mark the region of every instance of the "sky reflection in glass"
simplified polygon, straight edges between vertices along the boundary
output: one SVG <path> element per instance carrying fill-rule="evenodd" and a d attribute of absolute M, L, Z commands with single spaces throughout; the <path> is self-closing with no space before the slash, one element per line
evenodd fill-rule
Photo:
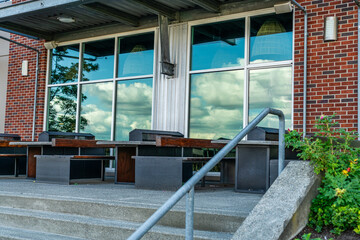
<path fill-rule="evenodd" d="M 84 49 L 83 60 L 83 76 L 82 81 L 96 80 L 113 78 L 114 72 L 114 49 L 115 39 L 108 39 L 104 40 L 86 43 L 83 45 Z"/>
<path fill-rule="evenodd" d="M 105 82 L 107 83 L 86 84 L 82 85 L 82 92 L 81 109 L 80 116 L 86 123 L 81 131 L 93 134 L 96 139 L 103 140 L 110 140 L 111 134 L 112 102 L 113 82 Z"/>
<path fill-rule="evenodd" d="M 286 128 L 290 128 L 291 126 L 292 98 L 291 67 L 283 67 L 281 68 L 254 70 L 250 71 L 250 82 L 249 105 L 249 121 L 253 120 L 263 109 L 268 107 L 278 109 L 284 112 L 286 123 Z M 269 115 L 257 126 L 276 128 L 278 128 L 279 122 L 277 116 Z"/>
<path fill-rule="evenodd" d="M 153 73 L 154 49 L 154 32 L 133 36 L 121 38 L 119 39 L 118 72 L 118 77 L 123 77 L 143 75 L 148 75 Z"/>
<path fill-rule="evenodd" d="M 244 70 L 238 70 L 236 71 L 230 71 L 213 73 L 197 74 L 193 74 L 191 77 L 191 88 L 190 111 L 190 125 L 189 130 L 191 138 L 220 139 L 218 138 L 232 138 L 243 128 L 244 80 Z"/>
<path fill-rule="evenodd" d="M 51 131 L 74 132 L 76 124 L 76 114 L 77 92 L 77 85 L 71 85 L 69 86 L 53 87 L 49 89 L 49 94 L 48 117 L 48 125 L 47 130 Z"/>
<path fill-rule="evenodd" d="M 129 132 L 135 128 L 142 129 L 151 129 L 152 101 L 152 94 L 153 78 L 148 78 L 146 79 L 129 80 L 123 81 L 118 81 L 117 86 L 116 120 L 115 139 L 119 141 L 122 140 L 129 141 Z"/>
<path fill-rule="evenodd" d="M 191 70 L 197 70 L 228 67 L 241 66 L 245 64 L 244 62 L 245 24 L 244 18 L 239 20 L 196 26 L 192 28 L 192 55 Z"/>
<path fill-rule="evenodd" d="M 74 45 L 64 46 L 62 47 L 58 47 L 52 50 L 52 66 L 50 80 L 50 84 L 58 84 L 76 82 L 78 79 L 79 47 L 79 43 Z"/>

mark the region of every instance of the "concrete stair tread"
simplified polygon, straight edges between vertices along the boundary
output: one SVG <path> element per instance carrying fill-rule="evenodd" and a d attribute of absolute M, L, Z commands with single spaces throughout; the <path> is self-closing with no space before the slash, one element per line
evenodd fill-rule
<path fill-rule="evenodd" d="M 153 209 L 156 211 L 162 204 L 157 205 L 149 204 L 148 205 L 143 203 L 139 204 L 122 201 L 105 200 L 101 200 L 95 199 L 93 200 L 89 198 L 85 199 L 84 198 L 68 197 L 57 197 L 59 196 L 53 197 L 48 196 L 28 195 L 21 194 L 5 193 L 0 191 L 0 197 L 4 196 L 5 197 L 17 197 L 26 199 L 45 200 L 63 201 L 83 203 L 91 203 L 102 204 L 110 206 L 116 206 L 133 207 L 147 209 Z M 196 213 L 219 214 L 229 216 L 244 217 L 244 218 L 248 215 L 251 210 L 246 208 L 243 208 L 246 210 L 235 213 L 232 211 L 226 211 L 217 209 L 195 208 L 194 211 Z M 185 212 L 185 208 L 177 206 L 173 206 L 175 207 L 171 211 Z M 261 198 L 253 194 L 249 194 L 254 196 L 256 203 Z M 238 193 L 239 195 L 242 193 Z"/>
<path fill-rule="evenodd" d="M 114 220 L 120 220 L 141 223 L 151 216 L 157 209 L 151 208 L 147 208 L 143 206 L 129 206 L 126 204 L 113 203 L 109 201 L 105 203 L 101 202 L 96 202 L 78 199 L 74 200 L 67 200 L 44 197 L 30 197 L 15 195 L 5 195 L 0 192 L 0 206 L 13 208 L 34 210 L 64 213 L 76 214 L 80 216 L 86 216 Z M 197 230 L 225 232 L 230 232 L 234 233 L 249 213 L 245 213 L 236 215 L 221 214 L 217 211 L 212 212 L 208 211 L 204 213 L 195 210 L 194 215 L 194 228 Z M 157 225 L 166 226 L 170 226 L 178 228 L 185 228 L 185 210 L 181 209 L 174 209 L 167 214 Z M 243 205 L 242 208 L 247 209 Z"/>
<path fill-rule="evenodd" d="M 50 212 L 46 211 L 23 209 L 7 207 L 0 207 L 0 219 L 5 219 L 5 215 L 12 219 L 16 218 L 22 221 L 34 222 L 34 224 L 29 224 L 26 226 L 19 226 L 26 228 L 30 228 L 35 231 L 53 231 L 53 233 L 62 233 L 69 228 L 65 226 L 75 226 L 77 225 L 86 226 L 90 229 L 96 227 L 103 229 L 109 228 L 118 230 L 123 229 L 129 232 L 135 231 L 142 223 L 128 221 L 104 219 L 65 213 Z M 151 231 L 153 234 L 160 233 L 168 236 L 174 236 L 174 239 L 181 239 L 184 234 L 184 229 L 182 229 L 164 226 L 154 226 Z M 232 235 L 231 233 L 218 232 L 214 232 L 195 230 L 193 235 L 197 239 L 230 239 Z M 2 222 L 0 221 L 0 225 L 9 224 L 9 227 L 17 227 L 12 225 L 15 223 L 6 221 Z M 74 230 L 75 235 L 79 233 Z M 56 230 L 54 227 L 56 222 Z M 54 223 L 54 226 L 51 224 Z"/>
<path fill-rule="evenodd" d="M 55 240 L 84 240 L 86 239 L 82 238 L 67 236 L 62 235 L 36 231 L 29 230 L 18 228 L 0 226 L 0 239 L 17 240 L 50 240 L 48 239 Z"/>
<path fill-rule="evenodd" d="M 0 190 L 0 197 L 4 196 L 5 197 L 17 197 L 29 199 L 38 199 L 49 200 L 64 201 L 91 203 L 102 204 L 112 206 L 134 207 L 139 208 L 148 209 L 152 209 L 156 211 L 162 204 L 153 205 L 155 204 L 137 203 L 123 201 L 103 200 L 86 198 L 86 199 L 82 198 L 72 197 L 65 197 L 53 196 L 55 197 L 47 196 L 43 196 L 28 194 L 18 194 L 2 192 Z M 232 211 L 233 210 L 226 211 L 222 209 L 206 208 L 206 206 L 200 207 L 195 206 L 194 211 L 196 213 L 217 214 L 229 216 L 239 217 L 246 218 L 252 209 L 252 207 L 250 208 L 244 207 L 236 212 Z M 185 212 L 185 206 L 179 206 L 175 205 L 171 211 Z M 262 198 L 254 194 L 248 194 L 250 197 L 247 198 L 253 198 L 252 202 L 257 202 Z"/>

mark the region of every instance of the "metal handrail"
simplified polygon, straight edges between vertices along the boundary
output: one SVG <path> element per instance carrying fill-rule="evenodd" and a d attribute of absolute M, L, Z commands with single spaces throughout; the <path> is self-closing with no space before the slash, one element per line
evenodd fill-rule
<path fill-rule="evenodd" d="M 179 189 L 149 218 L 127 239 L 130 240 L 137 240 L 141 238 L 165 215 L 183 196 L 187 194 L 186 209 L 186 232 L 185 236 L 187 240 L 193 240 L 193 222 L 194 200 L 194 185 L 198 182 L 217 164 L 260 122 L 269 114 L 277 115 L 279 118 L 279 156 L 278 173 L 280 174 L 284 167 L 285 149 L 284 134 L 285 136 L 285 119 L 282 111 L 270 108 L 266 108 L 238 134 L 227 144 L 207 163 L 194 175 Z"/>

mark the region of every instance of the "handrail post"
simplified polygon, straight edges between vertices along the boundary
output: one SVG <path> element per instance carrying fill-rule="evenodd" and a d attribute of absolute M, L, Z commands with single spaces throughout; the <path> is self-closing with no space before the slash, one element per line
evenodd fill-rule
<path fill-rule="evenodd" d="M 278 146 L 279 150 L 278 157 L 278 177 L 284 168 L 285 162 L 285 124 L 285 120 L 284 115 L 280 116 L 279 114 L 279 137 L 278 142 L 279 140 Z"/>
<path fill-rule="evenodd" d="M 187 194 L 186 207 L 186 223 L 185 228 L 186 226 L 186 232 L 185 239 L 188 240 L 193 240 L 193 233 L 194 217 L 193 219 L 194 211 L 194 185 Z"/>

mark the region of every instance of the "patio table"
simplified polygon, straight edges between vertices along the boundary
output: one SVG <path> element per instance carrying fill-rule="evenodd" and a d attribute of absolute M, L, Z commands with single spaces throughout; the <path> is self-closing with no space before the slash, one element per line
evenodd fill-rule
<path fill-rule="evenodd" d="M 153 147 L 157 146 L 155 141 L 98 141 L 97 143 L 101 148 L 101 145 L 115 145 L 115 183 L 135 183 L 135 159 L 133 159 L 133 156 L 139 156 L 139 148 L 143 147 L 144 148 L 151 146 Z"/>
<path fill-rule="evenodd" d="M 236 155 L 235 166 L 229 171 L 235 172 L 235 191 L 244 192 L 264 193 L 270 186 L 270 160 L 278 158 L 277 154 L 278 148 L 278 141 L 252 140 L 245 140 L 239 142 L 236 147 Z M 229 142 L 229 140 L 215 140 L 211 143 L 225 144 Z"/>
<path fill-rule="evenodd" d="M 29 178 L 36 178 L 36 159 L 35 155 L 42 155 L 44 151 L 44 147 L 47 146 L 51 146 L 53 142 L 40 142 L 36 141 L 28 142 L 14 142 L 16 141 L 8 143 L 11 146 L 23 146 L 27 148 L 27 157 L 26 172 L 26 176 Z"/>
<path fill-rule="evenodd" d="M 96 140 L 89 140 L 53 138 L 52 141 L 44 141 L 22 142 L 10 142 L 9 145 L 20 146 L 27 147 L 27 155 L 26 176 L 29 178 L 36 178 L 36 161 L 37 163 L 36 156 L 47 155 L 67 155 L 71 156 L 88 155 L 104 155 L 101 150 L 100 153 L 95 149 L 97 146 L 96 144 Z M 109 148 L 114 146 L 107 146 L 103 145 L 104 148 Z M 97 148 L 102 148 L 100 146 Z"/>

